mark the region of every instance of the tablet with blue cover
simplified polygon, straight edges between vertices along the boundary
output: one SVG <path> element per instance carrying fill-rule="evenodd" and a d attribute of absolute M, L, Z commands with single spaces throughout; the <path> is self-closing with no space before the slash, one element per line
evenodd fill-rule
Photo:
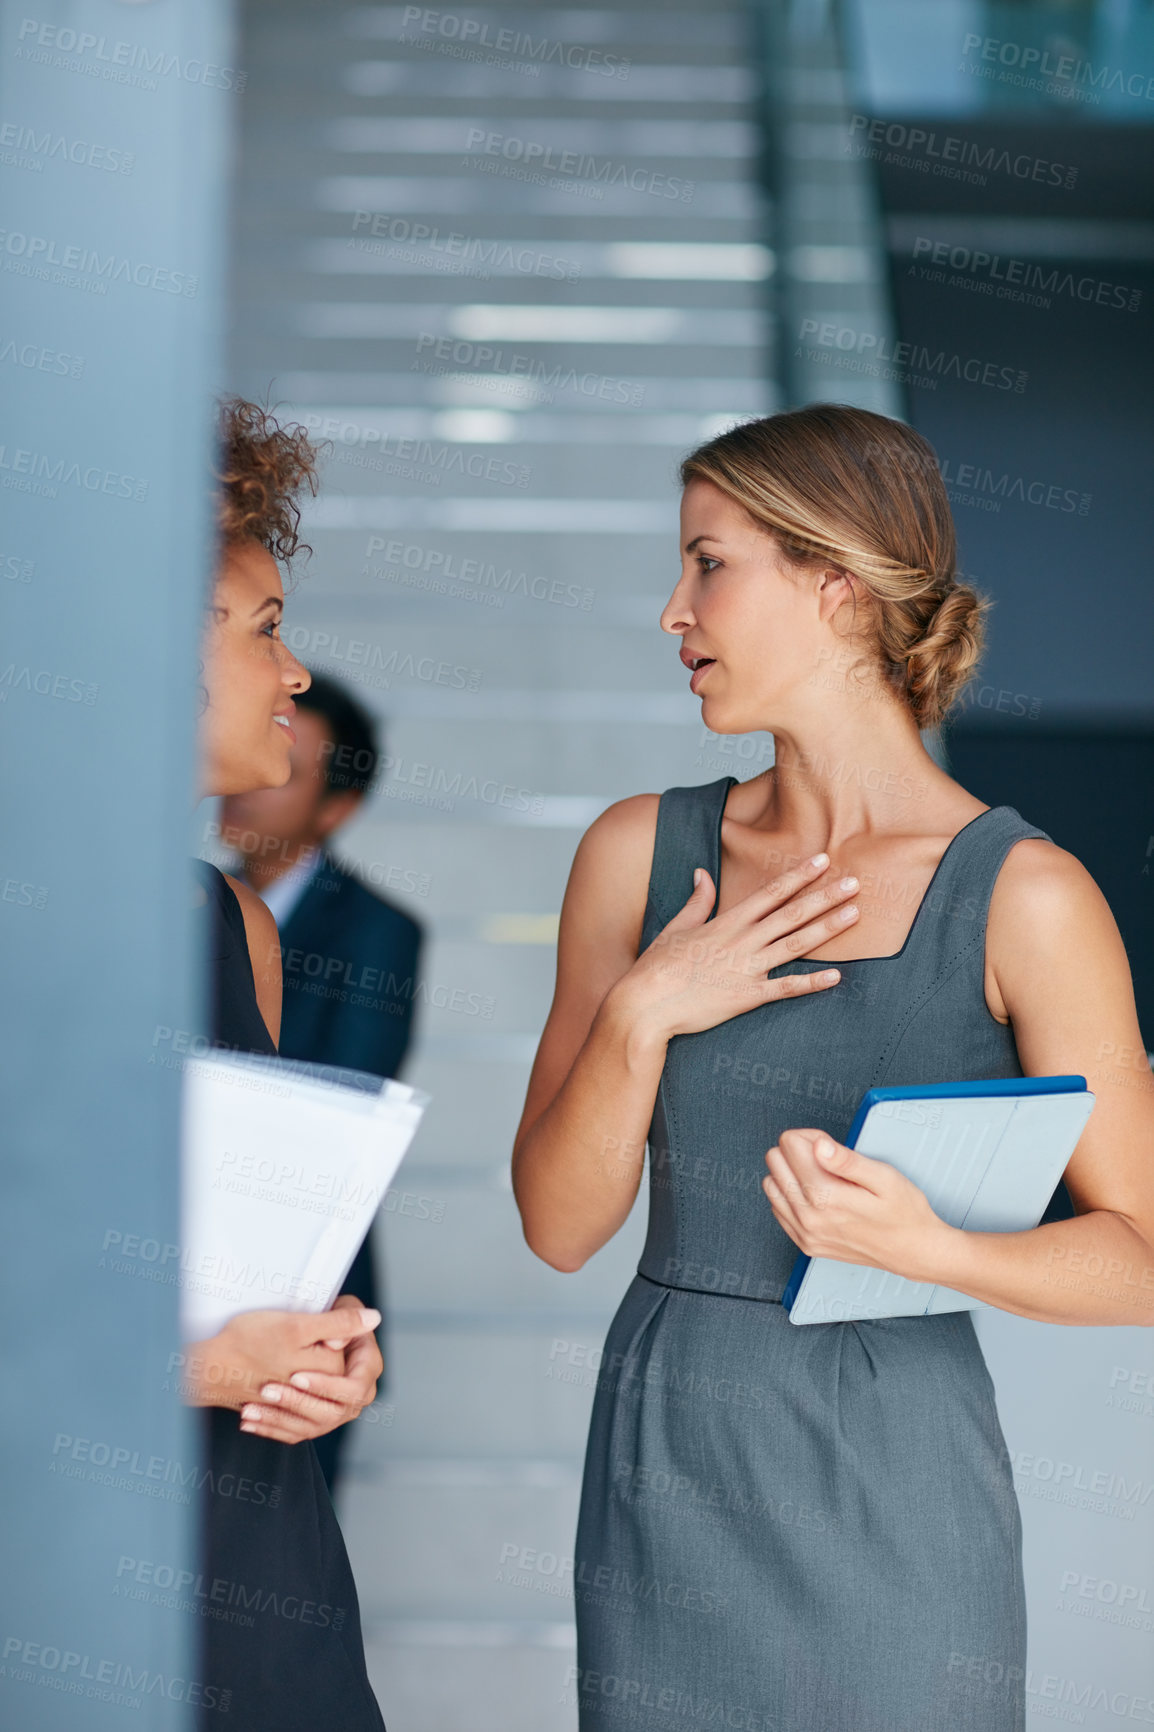
<path fill-rule="evenodd" d="M 921 1189 L 937 1215 L 955 1227 L 982 1232 L 1018 1232 L 1037 1226 L 1085 1127 L 1096 1100 L 1082 1076 L 1070 1075 L 879 1087 L 865 1091 L 845 1145 L 893 1165 Z M 915 1282 L 880 1269 L 799 1254 L 782 1299 L 792 1323 L 802 1324 L 927 1315 L 986 1307 L 982 1301 L 940 1285 Z"/>

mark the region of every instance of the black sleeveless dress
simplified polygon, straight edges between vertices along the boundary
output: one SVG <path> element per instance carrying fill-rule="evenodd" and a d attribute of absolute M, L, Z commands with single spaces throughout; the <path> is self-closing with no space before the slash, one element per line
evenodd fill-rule
<path fill-rule="evenodd" d="M 384 1723 L 367 1677 L 356 1590 L 339 1525 L 311 1442 L 287 1445 L 240 1431 L 235 1409 L 199 1409 L 201 1459 L 209 1468 L 201 1495 L 202 1574 L 198 1587 L 202 1624 L 200 1677 L 229 1695 L 229 1722 L 247 1732 L 384 1732 Z M 198 860 L 195 865 L 208 898 L 201 910 L 211 962 L 211 1023 L 215 1044 L 234 1050 L 276 1055 L 258 1006 L 242 913 L 235 895 L 218 869 Z M 202 1711 L 198 1725 L 219 1732 L 219 1711 Z"/>

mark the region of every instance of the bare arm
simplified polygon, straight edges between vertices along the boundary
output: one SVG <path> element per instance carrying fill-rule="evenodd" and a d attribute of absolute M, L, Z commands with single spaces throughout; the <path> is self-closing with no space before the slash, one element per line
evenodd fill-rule
<path fill-rule="evenodd" d="M 575 1270 L 625 1223 L 640 1184 L 645 1142 L 664 1059 L 665 1043 L 641 1026 L 632 1027 L 618 1000 L 608 1005 L 605 998 L 632 966 L 638 955 L 659 797 L 645 794 L 610 807 L 586 833 L 575 856 L 561 912 L 555 994 L 535 1060 L 513 1153 L 513 1183 L 527 1242 L 538 1255 L 558 1269 Z M 550 1231 L 571 1210 L 569 1235 Z M 575 1177 L 584 1196 L 571 1195 Z"/>
<path fill-rule="evenodd" d="M 1126 950 L 1107 902 L 1092 877 L 1074 856 L 1041 839 L 1025 839 L 1010 851 L 991 900 L 987 942 L 1001 994 L 1010 1016 L 1024 1074 L 1082 1074 L 1097 1099 L 1064 1177 L 1077 1217 L 1013 1234 L 960 1233 L 950 1241 L 953 1257 L 941 1280 L 1005 1310 L 1044 1321 L 1077 1325 L 1154 1323 L 1154 1083 L 1139 1026 Z"/>
<path fill-rule="evenodd" d="M 857 917 L 836 906 L 852 895 L 852 888 L 805 889 L 826 868 L 825 856 L 777 879 L 706 925 L 716 895 L 705 871 L 684 908 L 638 957 L 656 827 L 658 796 L 644 794 L 615 804 L 592 825 L 577 850 L 561 913 L 555 995 L 534 1065 L 513 1154 L 513 1184 L 527 1242 L 537 1255 L 557 1269 L 574 1272 L 619 1230 L 629 1213 L 639 1188 L 646 1139 L 670 1037 L 700 1031 L 767 1002 L 836 985 L 823 971 L 767 980 L 767 970 L 813 948 Z"/>

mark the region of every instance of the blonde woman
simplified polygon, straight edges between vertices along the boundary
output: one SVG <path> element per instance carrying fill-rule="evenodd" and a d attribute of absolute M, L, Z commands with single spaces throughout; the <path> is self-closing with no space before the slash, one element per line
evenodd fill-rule
<path fill-rule="evenodd" d="M 1073 1271 L 1154 1265 L 1154 1103 L 1149 1073 L 1107 1070 L 1103 1050 L 1143 1052 L 1125 950 L 1105 900 L 1082 866 L 1009 806 L 987 807 L 939 768 L 919 736 L 944 716 L 980 659 L 984 601 L 956 576 L 954 527 L 933 451 L 909 426 L 849 407 L 820 405 L 737 426 L 684 461 L 680 578 L 660 623 L 680 646 L 707 727 L 719 734 L 772 733 L 776 763 L 763 775 L 625 799 L 604 812 L 580 843 L 563 906 L 556 989 L 514 1149 L 514 1185 L 528 1244 L 554 1268 L 575 1271 L 624 1224 L 650 1147 L 650 1227 L 643 1257 L 607 1338 L 590 1431 L 575 1563 L 580 1727 L 665 1729 L 714 1724 L 784 1732 L 1022 1732 L 1025 1713 L 1025 1626 L 1020 1523 L 1007 1450 L 970 1312 L 795 1328 L 779 1303 L 798 1249 L 944 1284 L 1018 1315 L 1080 1326 L 1154 1321 L 1154 1291 L 1140 1283 L 1080 1278 Z M 1083 1073 L 1098 1103 L 1065 1175 L 1076 1218 L 1004 1235 L 960 1232 L 939 1221 L 916 1186 L 842 1142 L 867 1087 L 1057 1073 Z"/>

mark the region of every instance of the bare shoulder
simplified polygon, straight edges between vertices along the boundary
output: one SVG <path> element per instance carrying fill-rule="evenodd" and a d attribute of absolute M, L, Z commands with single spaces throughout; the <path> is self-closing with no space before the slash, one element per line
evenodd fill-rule
<path fill-rule="evenodd" d="M 558 939 L 556 989 L 543 1044 L 551 1050 L 564 1029 L 563 1044 L 571 1059 L 586 1035 L 595 1012 L 609 990 L 634 965 L 640 950 L 656 830 L 659 795 L 638 795 L 616 802 L 599 815 L 582 837 L 575 854 L 562 904 Z"/>
<path fill-rule="evenodd" d="M 591 939 L 611 937 L 632 961 L 636 956 L 642 927 L 655 842 L 659 795 L 643 794 L 626 798 L 606 808 L 586 831 L 576 851 L 562 909 L 561 944 L 585 932 Z"/>
<path fill-rule="evenodd" d="M 238 900 L 244 918 L 250 953 L 254 953 L 254 939 L 262 943 L 279 942 L 278 930 L 272 914 L 261 898 L 252 888 L 230 874 L 222 874 Z"/>
<path fill-rule="evenodd" d="M 1095 880 L 1077 857 L 1049 840 L 1035 837 L 1021 839 L 1010 847 L 995 882 L 990 905 L 991 922 L 996 916 L 1006 921 L 1025 919 L 1034 924 L 1089 917 L 1102 910 L 1109 916 L 1109 907 Z"/>
<path fill-rule="evenodd" d="M 1011 846 L 995 881 L 989 907 L 986 948 L 987 960 L 1003 1004 L 1012 1012 L 1016 1001 L 1062 992 L 1074 976 L 1094 976 L 1100 984 L 1113 974 L 1128 986 L 1129 974 L 1124 945 L 1108 902 L 1091 874 L 1075 855 L 1044 838 L 1024 838 Z"/>
<path fill-rule="evenodd" d="M 643 794 L 613 803 L 589 826 L 576 849 L 561 910 L 554 995 L 531 1074 L 517 1142 L 555 1098 L 583 1044 L 604 997 L 636 961 L 639 952 L 655 838 L 659 795 Z"/>
<path fill-rule="evenodd" d="M 613 803 L 595 819 L 583 836 L 576 857 L 595 864 L 611 861 L 626 869 L 644 862 L 647 872 L 652 858 L 660 799 L 658 794 L 639 794 Z"/>
<path fill-rule="evenodd" d="M 1094 1109 L 1063 1176 L 1077 1215 L 1105 1209 L 1122 1216 L 1149 1240 L 1154 1229 L 1149 1178 L 1149 1151 L 1154 1133 L 1154 1086 L 1146 1044 L 1140 1028 L 1127 950 L 1105 896 L 1083 864 L 1069 852 L 1042 838 L 1024 838 L 1009 849 L 991 897 L 986 970 L 994 969 L 1024 1076 L 1072 1075 L 1084 1077 L 1095 1097 Z"/>

